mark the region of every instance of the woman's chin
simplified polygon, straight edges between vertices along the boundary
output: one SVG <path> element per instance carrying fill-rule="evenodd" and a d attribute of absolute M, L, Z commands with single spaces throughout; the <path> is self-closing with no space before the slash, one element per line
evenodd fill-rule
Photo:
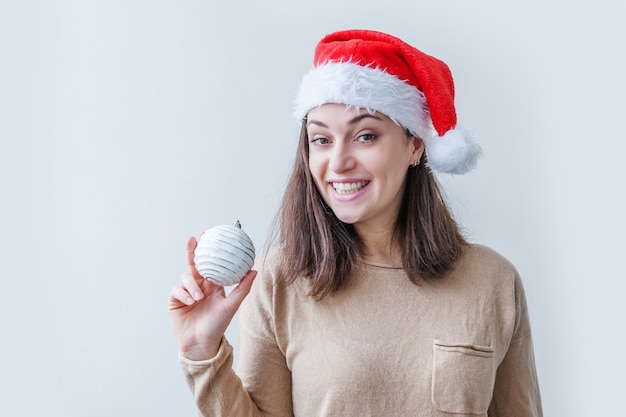
<path fill-rule="evenodd" d="M 360 218 L 352 213 L 339 213 L 335 212 L 335 216 L 343 223 L 353 225 L 359 222 Z"/>

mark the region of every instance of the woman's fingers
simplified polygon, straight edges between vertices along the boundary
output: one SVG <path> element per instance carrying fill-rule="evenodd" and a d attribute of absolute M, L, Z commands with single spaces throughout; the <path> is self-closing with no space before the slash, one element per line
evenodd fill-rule
<path fill-rule="evenodd" d="M 189 269 L 195 279 L 199 280 L 203 279 L 197 270 L 195 264 L 194 259 L 195 255 L 194 253 L 198 240 L 194 237 L 189 237 L 187 241 L 186 247 L 187 253 L 187 261 Z"/>
<path fill-rule="evenodd" d="M 185 290 L 195 301 L 201 300 L 204 296 L 204 292 L 201 286 L 204 284 L 204 279 L 199 281 L 193 276 L 191 272 L 188 271 L 183 273 L 180 277 L 180 284 L 181 288 Z"/>
<path fill-rule="evenodd" d="M 205 297 L 203 290 L 199 284 L 193 276 L 191 272 L 186 272 L 181 275 L 180 285 L 173 288 L 170 293 L 170 305 L 180 303 L 187 306 L 191 305 Z M 246 274 L 242 280 L 230 293 L 225 299 L 227 309 L 234 314 L 250 291 L 253 282 L 257 272 L 252 270 Z"/>
<path fill-rule="evenodd" d="M 201 299 L 204 297 L 204 293 L 200 285 L 204 283 L 204 281 L 201 277 L 201 281 L 198 281 L 197 278 L 192 275 L 192 272 L 186 272 L 181 275 L 181 287 L 186 290 L 191 297 L 196 301 Z"/>
<path fill-rule="evenodd" d="M 179 307 L 175 305 L 177 302 L 187 306 L 191 305 L 205 297 L 201 287 L 192 275 L 191 272 L 186 272 L 181 275 L 180 281 L 180 285 L 173 288 L 170 293 L 170 306 Z"/>
<path fill-rule="evenodd" d="M 193 297 L 183 288 L 179 286 L 172 288 L 170 293 L 169 302 L 169 308 L 174 309 L 178 308 L 182 306 L 187 306 L 192 305 L 195 301 Z"/>
<path fill-rule="evenodd" d="M 226 299 L 227 307 L 231 313 L 232 317 L 238 309 L 245 298 L 249 293 L 254 280 L 257 274 L 257 271 L 251 270 L 244 277 L 241 281 L 230 293 Z"/>

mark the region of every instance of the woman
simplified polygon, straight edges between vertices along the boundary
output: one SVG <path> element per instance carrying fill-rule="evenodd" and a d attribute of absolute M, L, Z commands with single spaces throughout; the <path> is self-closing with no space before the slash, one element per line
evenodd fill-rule
<path fill-rule="evenodd" d="M 303 123 L 296 161 L 280 209 L 278 243 L 260 263 L 260 275 L 251 270 L 230 294 L 202 279 L 193 266 L 194 237 L 187 242 L 189 270 L 170 294 L 170 316 L 180 349 L 182 366 L 202 415 L 221 416 L 542 416 L 525 298 L 519 275 L 507 260 L 486 247 L 466 243 L 444 203 L 432 171 L 462 174 L 473 168 L 481 148 L 456 126 L 453 80 L 446 65 L 390 35 L 371 31 L 353 30 L 329 34 L 316 47 L 313 69 L 304 77 L 296 102 L 296 115 Z M 232 371 L 232 349 L 224 337 L 225 329 L 246 296 L 241 312 L 239 373 Z"/>

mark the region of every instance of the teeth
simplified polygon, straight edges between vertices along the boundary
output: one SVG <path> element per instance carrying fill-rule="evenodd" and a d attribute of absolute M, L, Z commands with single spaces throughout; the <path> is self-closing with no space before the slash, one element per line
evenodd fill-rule
<path fill-rule="evenodd" d="M 332 185 L 336 191 L 340 194 L 349 194 L 354 193 L 358 191 L 367 185 L 368 181 L 359 181 L 361 182 L 347 183 L 340 183 L 334 182 Z"/>

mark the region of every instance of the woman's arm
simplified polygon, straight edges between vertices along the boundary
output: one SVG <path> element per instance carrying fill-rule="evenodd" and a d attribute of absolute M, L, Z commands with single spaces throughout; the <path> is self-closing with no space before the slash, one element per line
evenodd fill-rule
<path fill-rule="evenodd" d="M 262 416 L 243 388 L 239 379 L 232 369 L 232 349 L 225 340 L 224 333 L 243 300 L 248 294 L 256 275 L 256 271 L 250 271 L 242 280 L 239 285 L 226 295 L 224 288 L 213 284 L 201 277 L 194 265 L 194 252 L 197 242 L 195 238 L 190 238 L 187 243 L 187 255 L 188 271 L 181 275 L 180 284 L 171 290 L 169 298 L 169 314 L 173 332 L 178 343 L 180 360 L 188 383 L 193 393 L 201 415 L 206 416 Z"/>
<path fill-rule="evenodd" d="M 507 352 L 497 371 L 494 391 L 492 400 L 488 413 L 488 417 L 539 417 L 543 416 L 538 380 L 536 370 L 527 304 L 521 280 L 516 276 L 515 286 L 516 318 L 514 333 Z"/>
<path fill-rule="evenodd" d="M 199 276 L 193 264 L 194 239 L 190 239 L 187 248 L 190 272 L 183 274 L 180 287 L 175 288 L 170 295 L 170 316 L 173 328 L 180 347 L 180 360 L 186 380 L 193 394 L 201 416 L 226 417 L 287 417 L 292 415 L 291 394 L 291 375 L 287 367 L 284 356 L 277 345 L 273 325 L 273 285 L 270 271 L 259 274 L 259 279 L 254 279 L 256 273 L 250 272 L 227 297 L 223 288 L 217 288 Z M 239 375 L 233 371 L 233 350 L 223 334 L 242 301 L 247 296 L 246 305 L 241 311 L 239 346 Z"/>

